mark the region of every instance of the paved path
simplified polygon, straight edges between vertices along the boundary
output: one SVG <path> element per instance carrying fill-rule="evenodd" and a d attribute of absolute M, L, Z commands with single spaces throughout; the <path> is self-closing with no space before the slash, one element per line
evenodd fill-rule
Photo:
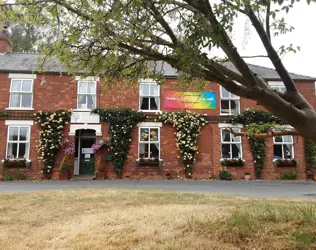
<path fill-rule="evenodd" d="M 125 180 L 83 181 L 76 181 L 38 181 L 4 182 L 0 182 L 0 192 L 25 192 L 32 191 L 55 190 L 77 189 L 84 188 L 127 188 L 150 189 L 166 190 L 171 191 L 197 192 L 238 195 L 243 195 L 269 197 L 281 197 L 312 198 L 316 199 L 316 182 L 308 181 L 248 181 L 241 181 L 197 180 Z"/>

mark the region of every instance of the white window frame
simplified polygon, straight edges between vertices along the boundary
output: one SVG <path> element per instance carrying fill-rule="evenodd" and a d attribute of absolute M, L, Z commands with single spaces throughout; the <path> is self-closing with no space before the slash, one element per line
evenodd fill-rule
<path fill-rule="evenodd" d="M 230 101 L 238 101 L 238 114 L 240 114 L 240 97 L 235 95 L 228 91 L 227 92 L 229 93 L 229 97 L 222 97 L 222 89 L 225 88 L 220 85 L 220 115 L 226 116 L 233 115 L 233 113 L 231 111 L 231 103 Z M 228 114 L 224 113 L 222 113 L 222 106 L 221 101 L 224 100 L 225 100 L 229 101 L 229 112 Z"/>
<path fill-rule="evenodd" d="M 158 126 L 139 126 L 138 131 L 138 158 L 140 158 L 140 144 L 150 144 L 159 143 L 159 160 L 160 158 L 161 152 L 160 152 L 161 147 L 160 136 L 160 127 Z M 149 135 L 150 133 L 150 129 L 158 129 L 158 141 L 154 141 L 154 142 L 149 140 L 147 141 L 141 141 L 141 129 L 149 129 Z M 145 159 L 149 159 L 150 149 L 148 152 L 148 157 L 142 157 Z"/>
<path fill-rule="evenodd" d="M 222 149 L 222 144 L 230 144 L 230 158 L 225 158 L 223 159 L 243 159 L 242 141 L 241 135 L 240 138 L 240 142 L 236 142 L 232 141 L 232 134 L 230 134 L 230 141 L 224 141 L 223 138 L 223 130 L 227 129 L 226 128 L 222 128 L 224 127 L 220 128 L 221 145 L 221 158 L 223 158 L 222 156 L 223 156 Z M 232 158 L 232 144 L 240 144 L 240 158 Z M 233 130 L 237 132 L 240 132 L 240 128 L 238 127 L 232 127 Z M 230 132 L 225 132 L 228 133 Z"/>
<path fill-rule="evenodd" d="M 34 87 L 34 78 L 27 78 L 27 75 L 22 75 L 20 76 L 24 78 L 18 78 L 20 77 L 16 76 L 13 78 L 11 78 L 10 82 L 9 101 L 9 107 L 6 109 L 9 110 L 34 110 L 33 105 Z M 32 95 L 31 100 L 31 107 L 21 107 L 22 103 L 22 98 L 23 94 L 30 94 Z M 11 107 L 11 94 L 20 94 L 20 107 Z M 21 81 L 21 89 L 18 91 L 12 91 L 12 85 L 13 81 L 17 81 L 15 80 Z M 22 91 L 23 80 L 24 81 L 31 81 L 31 90 L 29 91 Z"/>
<path fill-rule="evenodd" d="M 291 151 L 292 158 L 290 159 L 294 159 L 295 158 L 294 153 L 295 149 L 294 151 L 294 143 L 293 136 L 289 135 L 291 139 L 291 142 L 284 142 L 284 138 L 283 137 L 285 136 L 276 136 L 278 137 L 282 137 L 282 142 L 277 142 L 275 141 L 275 137 L 273 137 L 273 145 L 282 145 L 282 158 L 280 159 L 288 159 L 284 157 L 284 150 L 283 145 L 290 145 L 288 144 L 292 145 L 292 153 Z M 273 153 L 273 158 L 274 156 L 274 151 Z"/>
<path fill-rule="evenodd" d="M 30 149 L 30 145 L 31 131 L 31 127 L 30 125 L 26 125 L 18 124 L 15 125 L 11 124 L 13 125 L 8 125 L 7 131 L 7 135 L 6 152 L 6 159 L 8 156 L 8 147 L 9 143 L 14 143 L 18 144 L 17 149 L 17 153 L 18 155 L 20 143 L 24 143 L 28 144 L 28 149 L 26 153 L 24 154 L 26 155 L 25 159 L 29 160 Z M 16 141 L 11 141 L 9 140 L 10 136 L 10 128 L 18 128 L 18 140 Z M 22 128 L 28 128 L 28 139 L 25 141 L 21 141 L 19 140 L 20 134 L 21 127 Z M 14 159 L 23 159 L 21 158 L 15 158 L 14 156 Z"/>
<path fill-rule="evenodd" d="M 285 92 L 280 89 L 285 88 L 285 86 L 283 82 L 279 81 L 269 81 L 268 84 L 270 87 L 271 88 L 279 91 L 280 92 L 284 93 Z"/>
<path fill-rule="evenodd" d="M 161 103 L 160 86 L 156 82 L 151 79 L 144 79 L 146 80 L 141 80 L 139 83 L 139 111 L 146 112 L 159 112 L 160 110 Z M 141 109 L 141 97 L 146 97 L 159 98 L 159 102 L 157 106 L 157 110 L 151 110 L 150 107 L 150 100 L 149 103 L 149 108 L 150 109 L 146 110 Z M 141 86 L 142 84 L 146 84 L 149 85 L 149 94 L 147 95 L 142 95 L 141 92 Z M 157 86 L 158 88 L 158 95 L 150 95 L 150 89 L 151 85 Z"/>
<path fill-rule="evenodd" d="M 75 110 L 81 110 L 79 111 L 85 110 L 90 111 L 91 109 L 87 107 L 88 108 L 80 108 L 79 105 L 79 95 L 86 95 L 86 106 L 87 104 L 87 95 L 90 95 L 95 97 L 95 109 L 97 106 L 97 82 L 98 81 L 94 80 L 87 79 L 77 80 L 77 109 Z M 88 83 L 86 88 L 86 92 L 84 93 L 80 93 L 80 83 L 82 82 L 86 82 Z M 94 83 L 95 87 L 95 93 L 87 93 L 88 91 L 88 84 L 90 83 Z"/>

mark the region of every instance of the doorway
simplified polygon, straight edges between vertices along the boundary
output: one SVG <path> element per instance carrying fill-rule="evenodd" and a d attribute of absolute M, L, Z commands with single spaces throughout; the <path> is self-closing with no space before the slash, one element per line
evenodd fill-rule
<path fill-rule="evenodd" d="M 75 164 L 75 168 L 74 175 L 79 175 L 94 176 L 95 172 L 95 155 L 91 148 L 92 146 L 96 141 L 96 135 L 94 130 L 77 130 L 76 133 L 76 143 Z"/>

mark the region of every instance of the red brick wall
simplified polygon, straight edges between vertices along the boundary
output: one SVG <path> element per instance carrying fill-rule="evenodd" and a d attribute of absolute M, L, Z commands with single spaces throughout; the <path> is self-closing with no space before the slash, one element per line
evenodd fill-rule
<path fill-rule="evenodd" d="M 35 111 L 45 110 L 54 111 L 58 109 L 75 109 L 77 104 L 77 83 L 71 76 L 49 75 L 38 75 L 34 82 L 34 89 L 33 104 Z M 221 152 L 220 130 L 217 124 L 209 124 L 201 129 L 201 134 L 198 140 L 199 153 L 197 156 L 197 161 L 193 169 L 193 178 L 207 178 L 211 176 L 217 176 L 221 168 L 220 164 Z M 101 108 L 107 108 L 128 107 L 138 109 L 139 96 L 138 85 L 124 85 L 119 88 L 109 83 L 105 83 L 102 81 L 98 84 L 97 91 L 97 106 Z M 160 145 L 161 157 L 164 161 L 163 170 L 170 171 L 173 177 L 177 178 L 178 174 L 183 177 L 183 166 L 178 159 L 179 154 L 176 147 L 175 140 L 174 129 L 171 125 L 163 124 L 161 131 Z M 148 178 L 164 176 L 164 172 L 158 169 L 142 168 L 136 165 L 135 161 L 138 157 L 138 128 L 134 128 L 128 159 L 125 166 L 124 177 L 135 178 Z M 227 169 L 233 174 L 233 178 L 240 179 L 244 177 L 244 172 L 249 171 L 254 179 L 253 161 L 248 142 L 246 136 L 242 140 L 243 157 L 247 164 L 243 167 L 228 167 Z M 35 123 L 31 130 L 31 143 L 30 158 L 33 160 L 32 167 L 28 174 L 34 177 L 40 177 L 41 163 L 37 161 L 36 142 L 39 137 L 39 126 Z M 272 165 L 273 155 L 273 150 L 272 139 L 268 139 L 266 164 L 263 173 L 263 179 L 278 179 L 281 171 L 289 171 L 292 169 L 276 168 Z M 9 97 L 10 80 L 7 73 L 0 73 L 0 111 L 4 111 L 8 107 Z M 297 171 L 300 179 L 305 179 L 305 170 L 303 140 L 301 137 L 294 137 L 295 157 L 299 163 Z M 218 116 L 220 112 L 220 98 L 219 85 L 215 83 L 208 83 L 204 91 L 211 91 L 216 92 L 217 105 L 215 110 L 195 110 L 193 111 L 212 116 Z M 302 94 L 307 98 L 314 107 L 316 108 L 314 83 L 310 82 L 299 82 L 297 85 Z M 161 87 L 161 110 L 164 110 L 164 104 L 163 93 L 166 91 L 179 91 L 179 82 L 175 79 L 167 79 L 165 83 Z M 4 121 L 0 119 L 0 138 L 3 138 L 3 143 L 0 144 L 0 160 L 5 157 L 6 146 L 7 126 L 4 125 Z M 96 162 L 101 162 L 106 165 L 107 172 L 107 176 L 111 178 L 115 177 L 112 164 L 107 162 L 102 161 L 103 155 L 100 154 L 96 156 Z M 241 99 L 241 111 L 250 107 L 263 108 L 253 101 Z M 61 152 L 57 156 L 55 171 L 53 177 L 58 177 L 58 166 L 63 156 Z M 102 131 L 103 137 L 108 136 L 108 124 L 102 123 Z M 74 137 L 68 136 L 69 128 L 69 124 L 65 129 L 65 137 L 74 141 Z M 191 87 L 187 91 L 199 91 L 201 90 Z M 184 111 L 182 110 L 170 109 L 166 111 Z"/>
<path fill-rule="evenodd" d="M 6 37 L 0 37 L 0 53 L 11 52 L 12 50 L 12 46 L 11 44 Z"/>

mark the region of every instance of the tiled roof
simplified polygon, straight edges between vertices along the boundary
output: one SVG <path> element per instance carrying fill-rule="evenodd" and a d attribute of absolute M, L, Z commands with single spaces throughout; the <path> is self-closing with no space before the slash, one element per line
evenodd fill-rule
<path fill-rule="evenodd" d="M 30 72 L 36 72 L 38 68 L 38 61 L 41 56 L 40 54 L 24 53 L 10 53 L 0 54 L 0 72 L 8 72 L 15 73 L 19 72 L 23 73 Z M 250 68 L 261 77 L 266 80 L 279 80 L 280 78 L 277 72 L 273 69 L 255 65 L 249 64 Z M 66 71 L 65 67 L 56 59 L 50 58 L 45 61 L 44 67 L 45 71 L 51 73 L 65 73 Z M 156 62 L 155 67 L 158 71 L 162 71 L 163 74 L 167 77 L 177 77 L 178 75 L 177 70 L 171 67 L 168 63 Z M 297 74 L 291 73 L 290 74 L 293 80 L 316 81 L 316 77 L 305 76 Z M 235 67 L 231 64 L 225 66 L 227 66 L 232 69 Z"/>

